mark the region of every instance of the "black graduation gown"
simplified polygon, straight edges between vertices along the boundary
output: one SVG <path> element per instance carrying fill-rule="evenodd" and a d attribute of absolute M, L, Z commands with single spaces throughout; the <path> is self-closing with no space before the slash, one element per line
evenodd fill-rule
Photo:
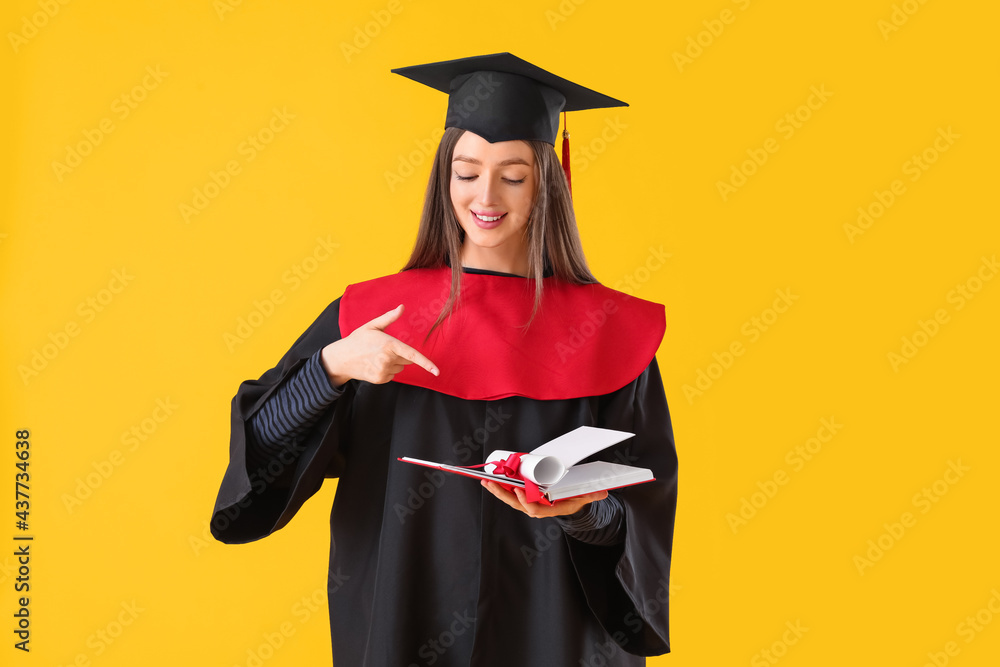
<path fill-rule="evenodd" d="M 677 462 L 670 419 L 655 355 L 634 379 L 603 395 L 547 400 L 516 395 L 490 400 L 472 400 L 396 381 L 378 385 L 351 380 L 340 397 L 282 461 L 272 461 L 269 471 L 247 469 L 248 422 L 269 396 L 315 352 L 341 336 L 341 300 L 331 303 L 275 366 L 257 380 L 243 382 L 232 402 L 230 458 L 210 524 L 214 536 L 225 543 L 243 543 L 264 537 L 284 526 L 327 477 L 339 477 L 331 518 L 329 605 L 334 665 L 338 667 L 553 665 L 644 665 L 644 656 L 668 653 L 668 583 L 676 499 Z M 527 451 L 582 424 L 630 431 L 637 435 L 586 460 L 612 460 L 651 469 L 657 481 L 614 491 L 625 505 L 625 542 L 612 546 L 594 546 L 566 535 L 554 519 L 532 519 L 492 496 L 475 480 L 397 461 L 402 456 L 466 465 L 482 463 L 492 450 Z M 445 372 L 440 349 L 437 357 L 427 355 Z"/>

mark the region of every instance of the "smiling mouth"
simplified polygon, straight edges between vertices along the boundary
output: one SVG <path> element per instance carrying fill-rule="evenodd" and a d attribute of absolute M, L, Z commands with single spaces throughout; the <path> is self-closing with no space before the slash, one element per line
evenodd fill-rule
<path fill-rule="evenodd" d="M 505 213 L 493 216 L 482 213 L 478 213 L 472 210 L 474 216 L 481 221 L 486 222 L 494 222 L 499 220 L 508 214 Z"/>

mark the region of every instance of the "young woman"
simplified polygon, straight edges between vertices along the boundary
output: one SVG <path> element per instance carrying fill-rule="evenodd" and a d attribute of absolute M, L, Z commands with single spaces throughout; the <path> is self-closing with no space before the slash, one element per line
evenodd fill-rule
<path fill-rule="evenodd" d="M 676 458 L 670 420 L 655 357 L 664 329 L 664 307 L 602 287 L 592 276 L 582 254 L 567 183 L 553 150 L 559 111 L 623 104 L 553 75 L 506 53 L 393 70 L 449 93 L 449 115 L 432 170 L 414 252 L 402 272 L 349 286 L 298 339 L 273 369 L 241 385 L 232 403 L 231 455 L 211 524 L 216 538 L 240 544 L 266 536 L 285 525 L 328 476 L 339 478 L 332 514 L 329 601 L 334 664 L 339 666 L 474 665 L 638 665 L 669 650 L 667 600 L 676 493 Z M 459 465 L 481 464 L 492 450 L 528 451 L 583 424 L 621 430 L 637 435 L 592 457 L 651 469 L 657 481 L 543 504 L 529 502 L 522 492 L 397 461 L 404 456 Z"/>

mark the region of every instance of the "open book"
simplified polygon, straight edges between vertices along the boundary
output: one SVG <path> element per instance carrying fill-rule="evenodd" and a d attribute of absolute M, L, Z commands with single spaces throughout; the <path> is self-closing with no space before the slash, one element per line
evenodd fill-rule
<path fill-rule="evenodd" d="M 403 456 L 398 460 L 457 474 L 497 482 L 509 488 L 518 487 L 528 490 L 536 487 L 541 496 L 550 503 L 560 500 L 598 491 L 618 488 L 655 480 L 649 469 L 607 462 L 594 462 L 576 465 L 580 460 L 635 435 L 628 432 L 586 426 L 582 426 L 554 439 L 525 454 L 500 450 L 490 453 L 484 466 L 466 467 L 437 463 Z"/>

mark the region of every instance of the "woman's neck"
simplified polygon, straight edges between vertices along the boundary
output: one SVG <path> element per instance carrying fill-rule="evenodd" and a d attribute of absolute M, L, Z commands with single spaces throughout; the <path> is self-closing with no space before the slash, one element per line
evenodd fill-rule
<path fill-rule="evenodd" d="M 481 248 L 472 244 L 464 243 L 461 252 L 461 264 L 465 267 L 511 274 L 526 277 L 529 272 L 529 264 L 526 248 Z"/>

